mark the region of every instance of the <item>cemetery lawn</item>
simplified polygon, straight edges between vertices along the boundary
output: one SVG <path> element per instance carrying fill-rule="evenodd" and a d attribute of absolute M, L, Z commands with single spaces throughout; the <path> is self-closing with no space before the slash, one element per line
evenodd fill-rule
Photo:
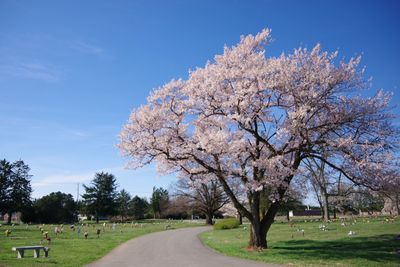
<path fill-rule="evenodd" d="M 385 218 L 369 219 L 356 218 L 356 224 L 352 225 L 350 220 L 346 221 L 346 226 L 342 226 L 340 221 L 326 224 L 328 231 L 319 231 L 320 222 L 296 222 L 292 228 L 287 222 L 276 222 L 272 225 L 267 239 L 269 248 L 259 252 L 247 249 L 249 234 L 249 225 L 244 224 L 238 228 L 229 230 L 213 230 L 201 233 L 202 242 L 217 251 L 226 255 L 266 262 L 282 264 L 290 266 L 375 266 L 400 266 L 400 240 L 395 240 L 400 233 L 400 218 L 396 219 L 394 223 L 387 223 Z M 356 235 L 348 236 L 349 231 L 355 231 Z M 299 230 L 304 229 L 304 238 Z"/>
<path fill-rule="evenodd" d="M 0 228 L 0 267 L 9 266 L 82 266 L 98 259 L 105 255 L 118 245 L 135 237 L 154 232 L 165 230 L 166 225 L 171 225 L 171 229 L 197 226 L 204 226 L 203 221 L 199 223 L 180 221 L 157 221 L 147 220 L 136 225 L 128 224 L 117 224 L 116 229 L 114 233 L 110 228 L 111 223 L 106 226 L 105 233 L 101 233 L 100 238 L 97 238 L 96 229 L 103 229 L 102 225 L 89 224 L 89 227 L 82 227 L 79 239 L 77 233 L 78 232 L 70 230 L 69 225 L 64 225 L 64 232 L 55 237 L 54 231 L 55 225 L 44 225 L 44 230 L 48 232 L 52 239 L 50 246 L 45 240 L 44 245 L 50 247 L 49 258 L 33 258 L 33 250 L 26 250 L 24 259 L 17 259 L 16 252 L 12 251 L 12 247 L 21 246 L 25 246 L 40 245 L 40 241 L 42 234 L 39 228 L 42 225 L 31 225 L 26 228 L 26 225 L 18 225 L 14 226 L 2 225 Z M 6 229 L 11 229 L 12 233 L 8 238 L 4 233 Z M 83 234 L 87 230 L 89 235 L 87 240 L 85 240 Z M 43 256 L 43 250 L 40 250 L 41 256 Z"/>

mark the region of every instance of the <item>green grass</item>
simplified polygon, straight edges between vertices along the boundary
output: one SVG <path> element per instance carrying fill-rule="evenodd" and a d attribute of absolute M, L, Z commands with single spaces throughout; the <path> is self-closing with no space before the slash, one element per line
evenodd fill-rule
<path fill-rule="evenodd" d="M 393 223 L 387 223 L 384 218 L 376 219 L 357 219 L 356 223 L 352 225 L 350 220 L 343 227 L 339 221 L 326 224 L 329 230 L 324 232 L 318 229 L 321 222 L 296 222 L 292 228 L 288 223 L 280 222 L 274 223 L 267 238 L 269 248 L 262 251 L 252 251 L 247 249 L 249 234 L 249 225 L 243 225 L 239 228 L 228 230 L 214 230 L 203 233 L 201 237 L 204 243 L 217 251 L 227 255 L 267 262 L 295 266 L 360 266 L 364 267 L 371 266 L 400 266 L 400 241 L 394 238 L 400 234 L 400 222 L 399 218 Z M 348 236 L 349 230 L 357 232 L 355 236 Z M 304 237 L 298 229 L 304 229 Z"/>
<path fill-rule="evenodd" d="M 26 225 L 10 226 L 4 225 L 0 227 L 0 266 L 82 266 L 100 258 L 117 246 L 128 240 L 148 233 L 165 230 L 165 225 L 170 224 L 172 228 L 179 228 L 200 225 L 204 225 L 201 223 L 195 224 L 195 223 L 176 221 L 144 221 L 137 224 L 118 224 L 114 233 L 110 228 L 110 223 L 105 229 L 105 233 L 101 233 L 100 238 L 97 238 L 96 232 L 97 228 L 102 229 L 102 224 L 97 225 L 91 224 L 82 228 L 80 238 L 78 238 L 77 232 L 69 229 L 69 225 L 65 225 L 63 233 L 56 236 L 54 232 L 55 225 L 44 225 L 44 230 L 48 232 L 52 239 L 51 244 L 47 245 L 47 241 L 43 243 L 50 247 L 49 258 L 40 258 L 34 259 L 32 250 L 26 251 L 24 259 L 17 259 L 16 252 L 12 251 L 12 247 L 19 246 L 24 246 L 39 245 L 42 235 L 38 225 L 31 225 L 26 228 Z M 9 237 L 5 237 L 5 229 L 11 229 L 12 233 Z M 89 234 L 88 239 L 84 239 L 83 235 L 86 230 Z M 41 256 L 43 255 L 43 251 L 41 251 Z"/>

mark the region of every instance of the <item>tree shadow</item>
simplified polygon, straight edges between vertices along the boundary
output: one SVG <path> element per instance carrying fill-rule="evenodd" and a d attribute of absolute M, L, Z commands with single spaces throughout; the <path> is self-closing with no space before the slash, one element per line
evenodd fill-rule
<path fill-rule="evenodd" d="M 369 261 L 376 262 L 377 266 L 383 266 L 389 263 L 400 266 L 400 256 L 399 252 L 400 248 L 400 240 L 396 240 L 394 235 L 389 235 L 381 235 L 366 237 L 356 237 L 354 236 L 344 239 L 324 241 L 320 240 L 297 240 L 279 241 L 273 245 L 273 249 L 279 250 L 279 254 L 290 255 L 291 258 L 301 258 L 306 260 L 325 259 L 331 261 L 339 260 L 364 259 Z"/>

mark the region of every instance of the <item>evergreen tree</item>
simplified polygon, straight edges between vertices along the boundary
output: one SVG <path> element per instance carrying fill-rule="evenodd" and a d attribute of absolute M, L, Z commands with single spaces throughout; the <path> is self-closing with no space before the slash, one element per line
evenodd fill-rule
<path fill-rule="evenodd" d="M 168 192 L 166 189 L 153 187 L 153 191 L 152 196 L 150 200 L 151 209 L 153 213 L 154 218 L 161 218 L 162 212 L 165 211 L 168 205 L 169 197 Z"/>
<path fill-rule="evenodd" d="M 99 216 L 105 216 L 114 215 L 117 210 L 117 198 L 116 187 L 117 189 L 116 178 L 111 174 L 103 172 L 99 173 L 96 173 L 94 178 L 92 181 L 90 186 L 83 185 L 85 192 L 82 196 L 84 205 L 86 206 L 86 211 L 91 214 L 95 216 L 97 224 L 99 221 Z"/>
<path fill-rule="evenodd" d="M 144 198 L 141 198 L 137 196 L 136 196 L 131 200 L 130 205 L 130 215 L 132 215 L 136 220 L 140 219 L 144 219 L 147 211 L 149 209 L 149 205 L 148 201 Z"/>
<path fill-rule="evenodd" d="M 124 189 L 122 189 L 119 193 L 117 197 L 118 208 L 118 212 L 121 217 L 122 221 L 128 214 L 129 210 L 129 206 L 131 199 L 131 195 Z"/>
<path fill-rule="evenodd" d="M 7 208 L 8 200 L 9 202 L 8 190 L 10 182 L 10 178 L 12 174 L 12 164 L 5 159 L 4 159 L 0 161 L 0 212 L 6 212 Z"/>

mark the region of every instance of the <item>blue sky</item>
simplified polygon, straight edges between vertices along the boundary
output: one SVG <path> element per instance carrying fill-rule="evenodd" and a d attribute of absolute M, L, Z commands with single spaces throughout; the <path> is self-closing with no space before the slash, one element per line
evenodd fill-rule
<path fill-rule="evenodd" d="M 216 54 L 222 52 L 223 46 L 237 43 L 240 35 L 255 33 L 266 27 L 271 28 L 274 41 L 266 52 L 270 55 L 278 55 L 300 46 L 311 48 L 319 42 L 326 51 L 340 50 L 340 57 L 348 58 L 355 55 L 363 54 L 362 64 L 367 67 L 366 76 L 373 76 L 373 89 L 382 88 L 396 92 L 391 105 L 396 105 L 400 100 L 399 92 L 400 80 L 400 5 L 394 1 L 183 1 L 40 1 L 0 0 L 0 157 L 12 161 L 20 158 L 30 165 L 35 198 L 57 190 L 76 194 L 76 183 L 88 183 L 96 171 L 108 171 L 115 174 L 121 189 L 125 188 L 134 195 L 149 196 L 153 185 L 167 187 L 175 177 L 159 177 L 152 165 L 136 171 L 124 170 L 124 162 L 115 146 L 118 134 L 132 109 L 144 103 L 149 91 L 174 78 L 187 77 L 188 70 L 203 65 Z M 399 108 L 395 106 L 395 112 L 399 114 Z"/>

